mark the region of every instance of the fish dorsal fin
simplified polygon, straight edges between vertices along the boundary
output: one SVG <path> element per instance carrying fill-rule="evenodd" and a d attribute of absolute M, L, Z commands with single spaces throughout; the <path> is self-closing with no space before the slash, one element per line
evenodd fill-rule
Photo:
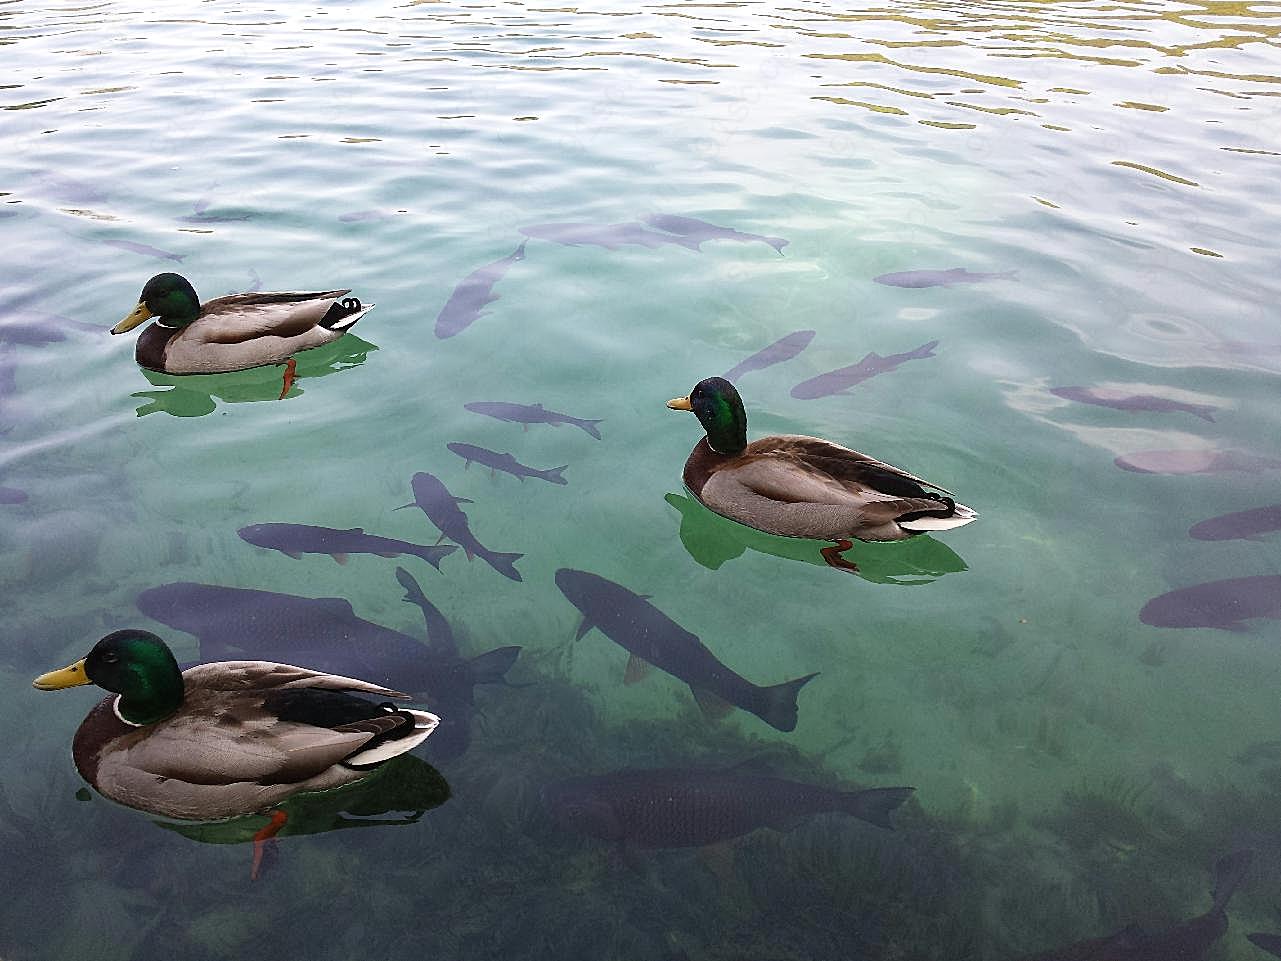
<path fill-rule="evenodd" d="M 955 267 L 957 268 L 952 268 L 946 271 L 947 274 L 957 276 L 963 275 L 967 273 L 966 268 L 960 267 Z"/>
<path fill-rule="evenodd" d="M 624 684 L 629 686 L 644 680 L 649 674 L 652 668 L 650 664 L 635 654 L 631 654 L 628 661 L 624 676 Z"/>
<path fill-rule="evenodd" d="M 535 409 L 542 410 L 544 409 L 542 404 L 540 403 L 536 403 L 531 406 Z"/>
<path fill-rule="evenodd" d="M 691 686 L 691 690 L 698 705 L 706 717 L 713 720 L 723 718 L 733 709 L 733 705 L 712 692 Z"/>

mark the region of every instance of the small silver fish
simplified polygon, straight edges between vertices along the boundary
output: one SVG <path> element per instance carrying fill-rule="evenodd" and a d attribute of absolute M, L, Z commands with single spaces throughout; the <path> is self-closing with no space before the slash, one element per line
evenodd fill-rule
<path fill-rule="evenodd" d="M 883 357 L 872 351 L 856 364 L 823 373 L 794 386 L 790 392 L 792 397 L 799 399 L 814 399 L 841 392 L 877 375 L 891 371 L 907 361 L 932 357 L 939 341 L 935 339 L 909 351 Z"/>
<path fill-rule="evenodd" d="M 906 271 L 883 274 L 874 278 L 875 282 L 885 285 L 907 288 L 921 288 L 985 282 L 993 280 L 1017 280 L 1017 271 L 1011 271 L 987 273 L 969 271 L 963 267 L 949 269 L 927 269 Z"/>
<path fill-rule="evenodd" d="M 806 348 L 817 333 L 813 330 L 796 330 L 748 357 L 721 376 L 732 382 L 747 373 L 781 363 L 794 357 Z"/>
<path fill-rule="evenodd" d="M 164 250 L 148 245 L 125 240 L 104 240 L 104 244 L 109 246 L 139 254 L 177 262 L 183 262 L 185 256 Z"/>

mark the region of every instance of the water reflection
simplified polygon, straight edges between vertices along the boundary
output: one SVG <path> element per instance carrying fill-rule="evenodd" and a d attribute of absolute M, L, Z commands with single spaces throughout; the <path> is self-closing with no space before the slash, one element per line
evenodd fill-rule
<path fill-rule="evenodd" d="M 702 566 L 715 570 L 750 549 L 762 553 L 833 569 L 821 554 L 821 549 L 831 546 L 829 542 L 777 536 L 749 528 L 716 514 L 686 495 L 669 492 L 664 498 L 680 515 L 679 539 L 691 557 Z M 899 542 L 879 543 L 853 542 L 853 546 L 842 551 L 842 557 L 858 566 L 857 576 L 872 582 L 903 585 L 926 584 L 947 574 L 968 570 L 964 560 L 946 545 L 925 534 Z"/>
<path fill-rule="evenodd" d="M 417 823 L 425 813 L 445 803 L 450 798 L 450 788 L 444 777 L 432 766 L 412 755 L 401 755 L 385 763 L 379 771 L 363 780 L 329 791 L 295 795 L 275 807 L 286 814 L 283 824 L 273 837 L 280 838 L 322 833 L 339 830 L 411 825 Z M 217 822 L 189 822 L 153 819 L 154 825 L 192 840 L 208 844 L 251 844 L 270 822 L 268 815 L 249 815 Z"/>
<path fill-rule="evenodd" d="M 136 411 L 139 417 L 160 411 L 179 417 L 197 417 L 212 413 L 217 407 L 216 399 L 226 403 L 248 403 L 280 400 L 283 366 L 268 366 L 224 374 L 175 375 L 139 368 L 142 373 L 157 390 L 136 392 L 130 396 L 147 399 Z M 323 377 L 364 363 L 369 353 L 379 347 L 348 332 L 336 342 L 297 354 L 295 381 L 285 399 L 295 398 L 305 393 L 299 382 L 307 379 Z"/>

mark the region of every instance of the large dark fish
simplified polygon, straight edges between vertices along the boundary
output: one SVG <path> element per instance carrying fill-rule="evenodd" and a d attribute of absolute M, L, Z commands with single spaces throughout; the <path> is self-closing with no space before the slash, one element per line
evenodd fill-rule
<path fill-rule="evenodd" d="M 694 241 L 697 246 L 706 241 L 723 239 L 741 242 L 761 242 L 773 248 L 781 255 L 782 247 L 790 243 L 786 239 L 742 232 L 734 229 L 720 226 L 692 217 L 659 214 L 646 217 L 645 224 L 666 232 L 686 237 Z"/>
<path fill-rule="evenodd" d="M 1235 539 L 1260 539 L 1259 535 L 1281 530 L 1281 503 L 1268 506 L 1225 514 L 1202 521 L 1192 526 L 1188 533 L 1195 539 L 1213 541 Z"/>
<path fill-rule="evenodd" d="M 1215 864 L 1211 908 L 1204 914 L 1168 927 L 1148 931 L 1137 925 L 1131 925 L 1110 935 L 1075 943 L 1059 949 L 1022 957 L 1019 961 L 1199 961 L 1228 929 L 1227 903 L 1243 878 L 1251 862 L 1251 852 L 1242 850 L 1222 857 Z"/>
<path fill-rule="evenodd" d="M 797 330 L 783 337 L 745 359 L 722 375 L 726 380 L 735 381 L 744 374 L 780 363 L 795 357 L 811 342 L 816 333 L 814 330 Z"/>
<path fill-rule="evenodd" d="M 435 324 L 435 335 L 442 339 L 454 336 L 469 326 L 480 317 L 483 309 L 490 303 L 498 299 L 499 295 L 493 292 L 493 287 L 505 274 L 512 265 L 524 259 L 525 243 L 522 243 L 512 254 L 479 268 L 468 275 L 456 286 L 438 315 Z"/>
<path fill-rule="evenodd" d="M 627 245 L 655 248 L 668 244 L 679 245 L 694 250 L 698 250 L 698 242 L 692 239 L 649 230 L 640 222 L 627 222 L 611 224 L 599 224 L 572 222 L 542 224 L 520 228 L 520 232 L 528 237 L 571 246 L 591 245 L 611 250 Z"/>
<path fill-rule="evenodd" d="M 994 280 L 1008 280 L 1017 279 L 1017 271 L 1010 271 L 989 273 L 971 272 L 963 268 L 927 269 L 888 273 L 873 278 L 876 283 L 905 288 L 921 288 L 983 282 Z"/>
<path fill-rule="evenodd" d="M 458 647 L 451 627 L 444 615 L 427 599 L 418 582 L 405 568 L 397 567 L 394 572 L 397 580 L 406 591 L 403 601 L 417 605 L 423 614 L 429 645 L 437 652 L 454 656 L 458 655 Z"/>
<path fill-rule="evenodd" d="M 548 469 L 534 469 L 518 462 L 511 453 L 493 451 L 473 445 L 459 442 L 451 442 L 446 445 L 450 451 L 464 458 L 467 467 L 474 461 L 495 470 L 500 470 L 519 478 L 532 477 L 546 480 L 554 484 L 563 485 L 568 483 L 560 474 L 569 465 Z"/>
<path fill-rule="evenodd" d="M 103 244 L 138 254 L 179 262 L 183 262 L 185 256 L 164 250 L 148 245 L 125 240 L 104 240 Z"/>
<path fill-rule="evenodd" d="M 1248 451 L 1229 449 L 1197 450 L 1177 450 L 1147 450 L 1120 456 L 1114 459 L 1116 466 L 1131 472 L 1178 475 L 1234 472 L 1257 473 L 1265 470 L 1281 468 L 1281 459 L 1255 454 Z"/>
<path fill-rule="evenodd" d="M 471 402 L 463 405 L 467 410 L 505 421 L 524 424 L 543 423 L 558 426 L 562 424 L 569 424 L 580 428 L 596 439 L 601 440 L 601 435 L 597 426 L 603 419 L 581 419 L 562 413 L 545 409 L 542 404 L 526 405 L 503 402 Z"/>
<path fill-rule="evenodd" d="M 1140 612 L 1140 621 L 1151 626 L 1168 627 L 1213 628 L 1238 632 L 1249 630 L 1244 621 L 1253 618 L 1281 619 L 1281 575 L 1260 575 L 1207 582 L 1170 591 L 1147 602 Z"/>
<path fill-rule="evenodd" d="M 1050 393 L 1061 398 L 1087 404 L 1129 411 L 1174 412 L 1187 412 L 1210 422 L 1214 422 L 1213 412 L 1217 410 L 1215 406 L 1186 403 L 1150 394 L 1130 394 L 1120 391 L 1074 386 L 1050 388 Z"/>
<path fill-rule="evenodd" d="M 142 613 L 167 625 L 194 635 L 200 643 L 200 660 L 255 659 L 279 661 L 384 684 L 399 683 L 400 689 L 423 698 L 443 720 L 427 752 L 436 758 L 457 757 L 467 746 L 475 684 L 500 682 L 519 654 L 519 647 L 502 647 L 468 660 L 421 643 L 414 638 L 358 617 L 347 600 L 338 597 L 308 598 L 279 593 L 185 582 L 152 587 L 138 595 L 137 606 Z"/>
<path fill-rule="evenodd" d="M 514 562 L 525 555 L 518 553 L 505 553 L 492 551 L 482 545 L 471 532 L 466 515 L 457 505 L 461 503 L 472 503 L 470 499 L 454 497 L 438 478 L 428 472 L 418 472 L 411 479 L 411 488 L 415 498 L 413 502 L 396 509 L 418 506 L 441 533 L 463 548 L 469 560 L 477 555 L 499 573 L 515 581 L 521 581 L 522 577 L 515 567 Z"/>
<path fill-rule="evenodd" d="M 594 626 L 633 656 L 628 672 L 633 672 L 637 660 L 653 665 L 688 684 L 700 706 L 711 713 L 728 703 L 754 714 L 780 731 L 792 731 L 797 723 L 797 693 L 816 673 L 765 688 L 748 681 L 721 663 L 698 637 L 674 622 L 645 598 L 616 583 L 589 572 L 563 568 L 555 573 L 556 584 L 569 601 L 584 614 L 576 637 L 580 638 Z"/>
<path fill-rule="evenodd" d="M 597 838 L 645 848 L 700 847 L 734 838 L 763 827 L 786 830 L 806 816 L 826 812 L 849 814 L 883 828 L 890 828 L 889 814 L 913 793 L 911 787 L 894 787 L 848 792 L 777 778 L 725 771 L 686 769 L 626 769 L 599 776 L 572 778 L 551 784 L 543 789 L 543 801 L 554 818 L 565 828 Z"/>
<path fill-rule="evenodd" d="M 1252 933 L 1246 935 L 1247 939 L 1253 944 L 1279 958 L 1281 958 L 1281 935 L 1272 933 Z"/>
<path fill-rule="evenodd" d="M 911 351 L 883 357 L 872 351 L 856 364 L 823 373 L 792 387 L 791 396 L 798 399 L 814 399 L 841 392 L 877 375 L 891 371 L 910 360 L 932 357 L 939 341 L 934 339 Z"/>
<path fill-rule="evenodd" d="M 24 503 L 28 500 L 28 496 L 26 492 L 22 490 L 10 487 L 0 486 L 0 504 L 11 505 Z"/>
<path fill-rule="evenodd" d="M 281 523 L 263 523 L 240 528 L 238 534 L 242 539 L 253 545 L 282 552 L 296 559 L 305 553 L 327 553 L 340 563 L 345 563 L 349 554 L 362 553 L 391 557 L 407 554 L 421 557 L 439 571 L 441 559 L 457 549 L 452 545 L 427 546 L 365 533 L 361 528 L 341 530 L 309 525 Z"/>

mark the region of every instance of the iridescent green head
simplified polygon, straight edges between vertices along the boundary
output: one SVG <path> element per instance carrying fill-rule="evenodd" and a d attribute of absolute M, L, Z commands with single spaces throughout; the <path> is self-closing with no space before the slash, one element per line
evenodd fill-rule
<path fill-rule="evenodd" d="M 112 334 L 125 333 L 152 318 L 169 327 L 181 327 L 195 320 L 200 315 L 200 304 L 193 286 L 183 277 L 175 273 L 162 273 L 152 277 L 145 285 L 140 295 L 139 303 L 133 311 L 110 330 Z"/>
<path fill-rule="evenodd" d="M 170 715 L 182 704 L 184 685 L 178 665 L 168 646 L 156 635 L 140 630 L 121 630 L 103 637 L 85 657 L 66 668 L 41 675 L 32 684 L 40 690 L 53 690 L 80 685 L 93 684 L 120 695 L 117 707 L 120 716 L 129 723 L 140 725 L 152 723 Z"/>
<path fill-rule="evenodd" d="M 741 398 L 736 389 L 728 380 L 720 377 L 710 377 L 698 383 L 686 398 L 677 398 L 667 402 L 670 409 L 693 411 L 707 433 L 708 442 L 712 449 L 718 453 L 730 455 L 741 453 L 747 447 L 747 418 Z"/>

